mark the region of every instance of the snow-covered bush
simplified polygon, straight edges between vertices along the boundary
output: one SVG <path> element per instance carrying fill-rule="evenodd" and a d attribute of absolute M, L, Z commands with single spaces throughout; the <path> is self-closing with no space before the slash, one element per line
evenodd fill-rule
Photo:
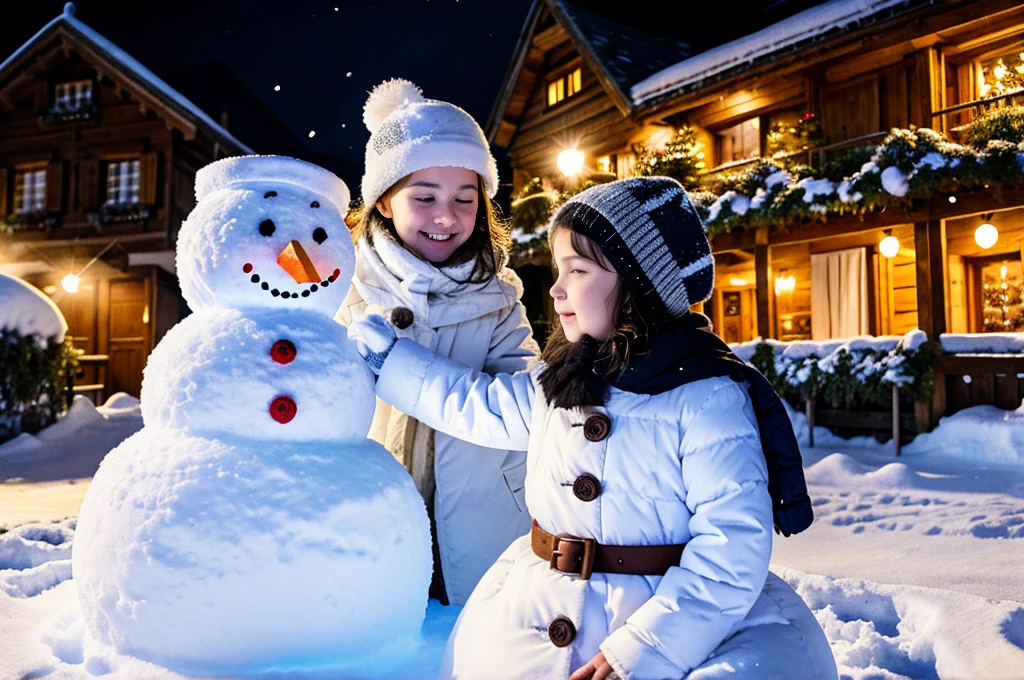
<path fill-rule="evenodd" d="M 749 362 L 768 378 L 777 392 L 795 406 L 801 405 L 809 397 L 831 408 L 860 409 L 885 408 L 891 403 L 892 386 L 896 384 L 901 394 L 911 397 L 924 397 L 931 393 L 933 381 L 932 357 L 934 352 L 934 344 L 908 335 L 898 342 L 892 341 L 888 347 L 877 339 L 856 339 L 841 345 L 833 351 L 802 353 L 787 350 L 786 344 L 759 342 Z"/>
<path fill-rule="evenodd" d="M 55 337 L 41 342 L 36 334 L 24 335 L 15 329 L 0 329 L 0 442 L 10 439 L 23 431 L 34 432 L 56 421 L 70 406 L 73 396 L 72 389 L 77 364 L 77 355 L 68 336 L 59 342 Z"/>

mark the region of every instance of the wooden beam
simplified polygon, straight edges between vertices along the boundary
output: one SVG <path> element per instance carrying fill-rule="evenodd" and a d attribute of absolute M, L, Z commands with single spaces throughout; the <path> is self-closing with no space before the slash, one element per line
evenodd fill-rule
<path fill-rule="evenodd" d="M 774 338 L 772 331 L 773 309 L 773 291 L 772 272 L 770 258 L 770 248 L 768 244 L 768 234 L 766 229 L 759 229 L 756 235 L 755 244 L 755 273 L 756 283 L 755 290 L 757 313 L 757 330 L 762 339 Z"/>
<path fill-rule="evenodd" d="M 917 255 L 916 259 L 918 318 L 918 326 L 932 340 L 937 340 L 942 333 L 946 332 L 945 304 L 946 253 L 945 220 L 930 219 L 914 223 L 915 248 Z"/>
<path fill-rule="evenodd" d="M 934 370 L 936 374 L 951 375 L 969 375 L 992 374 L 1017 375 L 1024 372 L 1024 357 L 1018 355 L 1006 356 L 964 355 L 945 354 L 935 357 Z"/>

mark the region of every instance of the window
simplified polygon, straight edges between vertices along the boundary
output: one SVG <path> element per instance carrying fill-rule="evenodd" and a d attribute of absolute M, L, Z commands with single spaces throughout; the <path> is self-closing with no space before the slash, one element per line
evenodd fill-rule
<path fill-rule="evenodd" d="M 107 166 L 107 176 L 106 205 L 135 204 L 139 203 L 140 175 L 140 160 L 131 160 L 110 162 Z"/>
<path fill-rule="evenodd" d="M 718 164 L 722 164 L 745 159 L 760 157 L 760 119 L 756 117 L 729 128 L 715 133 L 716 149 L 718 153 Z"/>
<path fill-rule="evenodd" d="M 548 81 L 548 106 L 552 106 L 580 92 L 582 88 L 581 68 L 577 67 L 576 69 L 556 79 Z"/>
<path fill-rule="evenodd" d="M 614 173 L 615 171 L 616 164 L 614 155 L 605 155 L 597 159 L 597 170 L 602 173 L 609 174 Z"/>
<path fill-rule="evenodd" d="M 44 208 L 46 189 L 46 169 L 41 170 L 21 171 L 15 173 L 14 202 L 14 213 L 24 213 L 40 211 Z"/>
<path fill-rule="evenodd" d="M 1006 261 L 991 263 L 981 268 L 982 291 L 982 332 L 1019 332 L 1024 330 L 1024 276 L 1020 259 L 1008 257 Z"/>
<path fill-rule="evenodd" d="M 618 179 L 632 178 L 636 176 L 636 155 L 632 153 L 617 154 L 615 158 L 615 174 Z"/>
<path fill-rule="evenodd" d="M 73 111 L 88 108 L 92 103 L 92 80 L 83 80 L 58 84 L 55 89 L 55 104 L 54 108 L 60 110 Z"/>
<path fill-rule="evenodd" d="M 1024 51 L 1016 50 L 976 62 L 978 90 L 977 94 L 979 98 L 997 97 L 1024 89 Z"/>

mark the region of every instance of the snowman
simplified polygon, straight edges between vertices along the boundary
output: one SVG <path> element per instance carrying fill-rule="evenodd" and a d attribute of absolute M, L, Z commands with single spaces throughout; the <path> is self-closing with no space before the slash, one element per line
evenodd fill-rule
<path fill-rule="evenodd" d="M 333 315 L 346 294 L 354 268 L 354 249 L 343 218 L 350 195 L 343 181 L 318 166 L 285 157 L 248 156 L 224 159 L 201 169 L 196 176 L 197 205 L 182 226 L 177 247 L 177 266 L 183 294 L 194 313 L 172 328 L 151 354 L 145 370 L 141 398 L 144 428 L 108 454 L 94 477 L 80 511 L 71 564 L 88 635 L 86 655 L 128 654 L 188 675 L 241 674 L 307 668 L 379 669 L 412 653 L 419 643 L 431 570 L 431 546 L 426 509 L 410 477 L 384 448 L 366 438 L 374 410 L 373 378 Z"/>

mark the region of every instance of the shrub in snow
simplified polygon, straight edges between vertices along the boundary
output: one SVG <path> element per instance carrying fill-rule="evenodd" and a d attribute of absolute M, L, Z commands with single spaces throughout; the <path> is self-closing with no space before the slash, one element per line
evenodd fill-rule
<path fill-rule="evenodd" d="M 898 341 L 875 338 L 855 339 L 829 351 L 827 346 L 817 346 L 809 352 L 789 352 L 783 343 L 770 344 L 760 341 L 749 361 L 768 378 L 777 392 L 796 407 L 810 398 L 830 407 L 847 409 L 884 408 L 891 404 L 892 385 L 898 386 L 901 394 L 911 397 L 922 397 L 930 394 L 933 382 L 932 356 L 935 344 L 913 338 L 915 344 L 906 340 L 909 335 Z"/>
<path fill-rule="evenodd" d="M 1015 144 L 1024 143 L 1024 107 L 1005 107 L 990 111 L 972 120 L 965 132 L 964 139 L 965 144 L 980 150 L 985 149 L 992 140 L 1001 140 Z"/>
<path fill-rule="evenodd" d="M 73 397 L 72 387 L 78 364 L 77 355 L 68 336 L 59 342 L 55 336 L 41 342 L 36 334 L 24 335 L 16 330 L 5 328 L 0 331 L 0 442 L 10 439 L 23 431 L 33 433 L 54 422 L 69 408 Z"/>

